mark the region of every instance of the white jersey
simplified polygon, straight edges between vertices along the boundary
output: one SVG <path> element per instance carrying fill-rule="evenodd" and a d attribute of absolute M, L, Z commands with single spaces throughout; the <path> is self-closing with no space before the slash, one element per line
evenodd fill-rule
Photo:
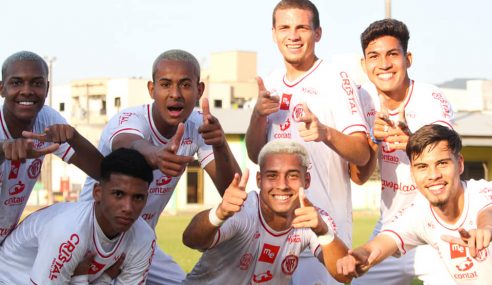
<path fill-rule="evenodd" d="M 31 214 L 11 233 L 0 250 L 0 280 L 10 284 L 59 284 L 68 284 L 75 268 L 83 259 L 87 252 L 96 253 L 88 274 L 88 282 L 92 283 L 99 279 L 108 268 L 125 252 L 125 258 L 115 284 L 144 284 L 155 246 L 155 239 L 153 231 L 142 219 L 138 219 L 127 232 L 120 234 L 113 248 L 109 251 L 104 250 L 101 238 L 96 234 L 93 202 L 78 202 L 76 203 L 59 203 Z"/>
<path fill-rule="evenodd" d="M 390 149 L 385 142 L 381 142 L 379 149 L 378 157 L 381 176 L 381 200 L 380 210 L 381 214 L 380 221 L 383 225 L 393 219 L 398 213 L 411 205 L 418 191 L 414 182 L 411 176 L 410 167 L 410 163 L 405 151 L 401 150 Z M 452 128 L 453 113 L 450 105 L 439 89 L 432 85 L 421 83 L 415 83 L 412 79 L 409 89 L 408 94 L 404 102 L 404 106 L 405 118 L 409 128 L 412 133 L 416 131 L 423 126 L 429 124 L 440 124 Z M 364 86 L 360 93 L 361 103 L 366 120 L 368 125 L 373 129 L 376 112 L 380 112 L 380 100 L 377 92 L 373 86 L 368 87 Z M 390 119 L 397 122 L 399 118 L 398 110 L 388 110 Z"/>
<path fill-rule="evenodd" d="M 248 194 L 248 198 L 240 211 L 230 218 L 221 226 L 216 234 L 211 248 L 205 251 L 193 270 L 187 276 L 183 284 L 256 284 L 264 283 L 271 284 L 289 284 L 292 275 L 297 267 L 300 253 L 308 246 L 316 257 L 322 252 L 316 234 L 309 228 L 296 229 L 292 228 L 282 231 L 276 231 L 269 227 L 263 217 L 260 208 L 260 201 L 257 193 L 253 191 Z M 330 217 L 322 215 L 324 220 Z M 333 230 L 330 222 L 329 229 Z"/>
<path fill-rule="evenodd" d="M 361 113 L 357 90 L 346 72 L 337 70 L 319 59 L 307 73 L 302 77 L 293 82 L 287 81 L 284 71 L 275 72 L 265 80 L 265 86 L 271 93 L 280 97 L 280 110 L 268 117 L 268 141 L 281 138 L 293 139 L 305 146 L 308 152 L 311 163 L 308 170 L 311 176 L 311 184 L 306 193 L 310 201 L 316 201 L 318 205 L 332 215 L 335 221 L 337 232 L 340 238 L 350 247 L 351 243 L 352 221 L 352 208 L 350 180 L 347 161 L 322 142 L 305 142 L 298 134 L 297 123 L 303 112 L 301 103 L 305 102 L 312 113 L 316 115 L 320 122 L 347 135 L 356 132 L 367 132 L 367 126 Z"/>
<path fill-rule="evenodd" d="M 114 138 L 119 134 L 127 133 L 137 135 L 150 142 L 157 147 L 165 147 L 169 140 L 159 133 L 152 118 L 152 104 L 147 104 L 139 106 L 128 108 L 124 110 L 112 118 L 102 132 L 98 148 L 103 155 L 107 155 L 112 152 L 112 143 Z M 148 222 L 154 229 L 159 217 L 169 200 L 181 176 L 173 177 L 169 177 L 164 174 L 158 169 L 153 171 L 154 178 L 149 187 L 149 193 L 146 205 L 141 214 L 142 218 Z M 197 111 L 193 111 L 185 123 L 185 129 L 177 155 L 192 156 L 196 154 L 201 165 L 204 168 L 214 157 L 212 146 L 206 144 L 198 131 L 203 122 L 202 114 Z M 80 200 L 87 201 L 93 200 L 92 193 L 93 187 L 96 181 L 90 177 L 88 177 L 81 192 Z"/>
<path fill-rule="evenodd" d="M 382 234 L 386 234 L 394 239 L 399 249 L 399 253 L 404 254 L 409 250 L 418 245 L 427 244 L 431 245 L 438 253 L 442 261 L 451 275 L 458 284 L 489 284 L 492 279 L 492 251 L 490 246 L 480 251 L 476 258 L 472 258 L 467 247 L 456 244 L 446 242 L 441 239 L 441 235 L 449 235 L 459 237 L 458 228 L 462 227 L 467 230 L 473 229 L 477 229 L 477 217 L 479 212 L 485 208 L 492 207 L 492 182 L 481 180 L 479 181 L 471 180 L 463 183 L 465 194 L 463 211 L 457 222 L 453 224 L 448 224 L 437 216 L 433 211 L 428 202 L 422 195 L 418 194 L 413 206 L 409 208 L 393 222 L 386 225 L 383 229 Z"/>
<path fill-rule="evenodd" d="M 19 220 L 40 173 L 44 156 L 34 159 L 26 159 L 25 162 L 5 160 L 0 166 L 0 183 L 1 187 L 0 196 L 0 244 L 15 227 Z M 46 127 L 56 124 L 67 124 L 66 120 L 57 112 L 53 109 L 47 106 L 43 107 L 36 117 L 32 131 L 36 133 L 44 133 Z M 64 143 L 53 153 L 66 162 L 70 160 L 74 152 L 68 143 Z M 4 112 L 0 111 L 0 140 L 8 140 L 13 138 L 6 124 Z M 37 149 L 47 147 L 50 143 L 35 141 L 34 148 Z M 0 110 L 4 107 L 0 105 Z"/>

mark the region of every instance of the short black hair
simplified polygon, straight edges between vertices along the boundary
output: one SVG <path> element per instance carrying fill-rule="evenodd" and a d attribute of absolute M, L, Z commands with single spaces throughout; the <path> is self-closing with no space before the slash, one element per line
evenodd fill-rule
<path fill-rule="evenodd" d="M 320 27 L 320 22 L 319 13 L 317 8 L 311 1 L 307 0 L 281 0 L 275 7 L 273 11 L 272 18 L 272 27 L 275 28 L 276 21 L 275 16 L 275 15 L 278 10 L 295 9 L 299 9 L 304 10 L 311 11 L 312 15 L 312 22 L 314 29 L 316 29 Z"/>
<path fill-rule="evenodd" d="M 111 174 L 120 174 L 127 175 L 133 177 L 142 179 L 150 184 L 153 179 L 153 171 L 142 154 L 135 150 L 125 148 L 121 148 L 114 151 L 108 155 L 104 157 L 101 163 L 101 181 L 109 181 Z"/>
<path fill-rule="evenodd" d="M 460 137 L 458 133 L 452 129 L 448 127 L 442 125 L 434 124 L 426 125 L 422 127 L 410 136 L 409 140 L 406 147 L 406 152 L 411 162 L 413 157 L 419 157 L 423 152 L 427 146 L 436 146 L 439 142 L 444 141 L 448 142 L 448 147 L 455 156 L 458 157 L 461 151 L 462 147 L 462 142 Z"/>
<path fill-rule="evenodd" d="M 152 69 L 152 78 L 155 83 L 156 79 L 155 77 L 157 72 L 159 63 L 164 60 L 175 61 L 190 63 L 193 67 L 198 82 L 200 82 L 200 65 L 198 61 L 195 56 L 188 52 L 183 50 L 177 49 L 172 49 L 164 52 L 159 55 L 154 61 Z"/>
<path fill-rule="evenodd" d="M 6 78 L 7 72 L 8 67 L 14 63 L 20 61 L 32 61 L 40 63 L 43 69 L 44 74 L 47 78 L 49 71 L 49 69 L 47 64 L 45 60 L 37 54 L 33 52 L 27 51 L 20 51 L 11 55 L 3 62 L 2 69 L 2 80 L 3 82 Z"/>
<path fill-rule="evenodd" d="M 370 42 L 381 37 L 386 36 L 390 36 L 394 37 L 399 40 L 401 46 L 405 54 L 407 53 L 408 43 L 410 37 L 408 29 L 406 25 L 402 22 L 395 19 L 384 19 L 382 20 L 376 21 L 370 24 L 361 35 L 361 44 L 363 53 L 365 54 L 365 51 Z"/>

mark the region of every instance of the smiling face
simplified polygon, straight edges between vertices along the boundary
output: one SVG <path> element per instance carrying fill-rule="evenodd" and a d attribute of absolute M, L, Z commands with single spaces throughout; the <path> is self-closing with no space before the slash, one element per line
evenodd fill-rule
<path fill-rule="evenodd" d="M 183 61 L 169 60 L 161 60 L 157 65 L 157 69 L 154 78 L 154 82 L 149 81 L 148 86 L 150 96 L 154 99 L 152 115 L 155 123 L 161 134 L 169 138 L 175 133 L 178 124 L 185 121 L 189 116 L 203 93 L 204 89 L 204 84 L 198 81 L 199 76 L 191 63 Z"/>
<path fill-rule="evenodd" d="M 285 216 L 291 215 L 295 209 L 299 207 L 299 200 L 298 195 L 299 187 L 309 188 L 310 177 L 306 167 L 302 166 L 301 158 L 298 155 L 285 153 L 279 154 L 272 153 L 265 156 L 263 163 L 260 167 L 260 172 L 257 173 L 257 184 L 260 190 L 260 199 L 262 203 L 262 208 L 263 214 L 268 213 L 272 213 L 276 215 Z"/>
<path fill-rule="evenodd" d="M 3 110 L 10 129 L 31 127 L 37 115 L 44 105 L 48 90 L 48 86 L 47 71 L 44 67 L 41 62 L 30 60 L 19 60 L 10 64 L 7 68 L 0 86 L 1 95 L 4 99 Z"/>
<path fill-rule="evenodd" d="M 463 192 L 463 188 L 460 180 L 460 176 L 464 169 L 464 162 L 461 154 L 455 155 L 448 147 L 447 141 L 439 141 L 438 143 L 427 146 L 419 156 L 413 156 L 411 163 L 411 171 L 415 182 L 420 192 L 425 196 L 432 206 L 442 208 L 448 206 L 452 207 L 457 206 L 458 198 Z"/>
<path fill-rule="evenodd" d="M 312 19 L 313 16 L 311 11 L 307 10 L 294 8 L 295 9 L 280 9 L 275 12 L 275 25 L 272 29 L 272 34 L 274 41 L 282 55 L 287 66 L 291 66 L 299 70 L 307 70 L 312 66 L 316 59 L 315 52 L 315 44 L 321 39 L 321 27 L 315 28 L 314 27 Z"/>
<path fill-rule="evenodd" d="M 408 76 L 407 69 L 411 66 L 412 58 L 411 53 L 405 53 L 398 39 L 391 36 L 382 36 L 370 42 L 364 52 L 364 58 L 362 61 L 362 66 L 369 79 L 376 87 L 379 93 L 391 97 L 405 94 L 410 82 Z"/>
<path fill-rule="evenodd" d="M 95 212 L 97 220 L 104 233 L 108 238 L 112 238 L 123 232 L 127 231 L 139 217 L 146 203 L 149 183 L 142 179 L 122 174 L 113 173 L 108 181 L 104 181 L 94 187 L 93 195 L 95 202 Z"/>

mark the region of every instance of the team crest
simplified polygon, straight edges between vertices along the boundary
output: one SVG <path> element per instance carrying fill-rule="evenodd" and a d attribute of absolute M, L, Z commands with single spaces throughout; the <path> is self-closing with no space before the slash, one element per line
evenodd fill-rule
<path fill-rule="evenodd" d="M 28 169 L 28 176 L 30 179 L 34 179 L 37 178 L 41 170 L 42 162 L 40 159 L 35 159 L 31 164 Z"/>
<path fill-rule="evenodd" d="M 294 255 L 287 255 L 282 262 L 281 267 L 284 274 L 288 275 L 292 275 L 294 272 L 298 265 L 298 257 Z"/>

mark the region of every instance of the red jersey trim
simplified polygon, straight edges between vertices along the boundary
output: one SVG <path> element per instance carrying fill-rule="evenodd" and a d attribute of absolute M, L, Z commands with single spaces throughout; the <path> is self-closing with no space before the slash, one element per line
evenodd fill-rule
<path fill-rule="evenodd" d="M 213 150 L 212 152 L 204 157 L 200 162 L 201 165 L 202 163 L 202 162 L 206 160 L 209 156 L 213 155 Z"/>
<path fill-rule="evenodd" d="M 62 160 L 65 161 L 65 159 L 69 152 L 72 148 L 70 145 L 65 152 L 62 157 Z"/>
<path fill-rule="evenodd" d="M 341 131 L 341 133 L 344 133 L 345 135 L 345 131 L 351 128 L 357 127 L 361 127 L 366 131 L 364 132 L 368 133 L 367 127 L 365 125 L 361 124 L 354 124 L 356 125 L 352 125 L 348 126 Z M 357 131 L 353 131 L 349 133 L 348 134 L 348 135 L 358 132 L 363 132 L 359 130 L 355 130 Z"/>
<path fill-rule="evenodd" d="M 405 97 L 404 108 L 403 106 L 404 110 L 407 106 L 410 100 L 413 93 L 414 86 L 414 82 L 412 79 L 410 82 L 410 90 L 408 95 L 406 99 Z M 389 112 L 388 111 L 389 115 L 393 116 L 398 114 L 398 112 L 394 113 Z M 399 111 L 398 109 L 397 111 Z"/>
<path fill-rule="evenodd" d="M 311 70 L 306 74 L 291 85 L 289 85 L 286 81 L 286 75 L 284 74 L 283 78 L 283 82 L 286 86 L 291 88 L 295 86 L 305 79 L 306 78 L 316 70 L 320 65 L 323 60 L 320 59 L 312 68 L 311 66 Z"/>
<path fill-rule="evenodd" d="M 451 228 L 441 222 L 439 218 L 435 213 L 433 210 L 431 205 L 429 203 L 430 210 L 434 218 L 437 222 L 440 225 L 444 228 L 449 230 L 454 231 L 458 230 L 458 228 L 462 227 L 465 222 L 468 215 L 469 209 L 469 205 L 466 205 L 466 212 L 463 217 L 464 218 L 460 217 L 459 219 L 462 219 L 461 223 L 457 226 L 455 228 Z M 465 198 L 465 203 L 469 204 L 468 200 L 468 197 Z M 465 190 L 465 194 L 466 196 L 466 192 Z"/>
<path fill-rule="evenodd" d="M 394 231 L 390 230 L 384 230 L 381 232 L 386 232 L 391 233 L 397 236 L 400 241 L 402 250 L 403 250 L 403 254 L 406 254 L 406 251 L 404 242 L 400 235 Z"/>
<path fill-rule="evenodd" d="M 258 214 L 261 225 L 262 225 L 266 232 L 268 232 L 271 236 L 276 237 L 282 236 L 288 234 L 292 229 L 292 227 L 289 228 L 281 232 L 275 233 L 272 232 L 266 224 L 266 222 L 264 222 L 263 217 L 261 213 L 260 200 L 257 193 L 258 205 Z"/>
<path fill-rule="evenodd" d="M 4 122 L 3 113 L 2 111 L 0 118 L 0 122 L 4 133 L 7 139 L 12 139 L 12 138 L 7 130 L 7 128 Z"/>
<path fill-rule="evenodd" d="M 124 128 L 122 129 L 121 129 L 112 134 L 110 138 L 109 137 L 109 141 L 113 141 L 111 140 L 117 135 L 121 133 L 121 132 L 128 131 L 132 130 L 137 132 L 141 134 L 143 138 L 143 135 L 141 131 L 137 129 L 133 128 Z"/>
<path fill-rule="evenodd" d="M 115 247 L 114 247 L 112 251 L 111 251 L 106 255 L 98 248 L 98 244 L 96 241 L 96 235 L 95 222 L 97 222 L 94 210 L 93 208 L 93 242 L 97 252 L 99 256 L 100 256 L 103 258 L 107 258 L 112 256 L 117 250 L 123 239 L 126 232 L 121 233 L 120 239 L 119 240 Z"/>
<path fill-rule="evenodd" d="M 216 239 L 213 242 L 210 246 L 209 248 L 212 248 L 216 246 L 220 240 L 221 233 L 220 228 L 220 226 L 217 231 Z"/>
<path fill-rule="evenodd" d="M 152 114 L 150 109 L 151 105 L 149 103 L 147 106 L 148 119 L 150 128 L 152 132 L 158 141 L 163 144 L 167 144 L 167 142 L 165 142 L 160 138 L 159 134 L 160 134 L 155 128 L 153 122 Z"/>
<path fill-rule="evenodd" d="M 451 129 L 453 129 L 452 125 L 449 122 L 441 120 L 437 120 L 439 121 L 436 121 L 430 124 L 441 124 L 446 126 L 450 128 Z"/>

